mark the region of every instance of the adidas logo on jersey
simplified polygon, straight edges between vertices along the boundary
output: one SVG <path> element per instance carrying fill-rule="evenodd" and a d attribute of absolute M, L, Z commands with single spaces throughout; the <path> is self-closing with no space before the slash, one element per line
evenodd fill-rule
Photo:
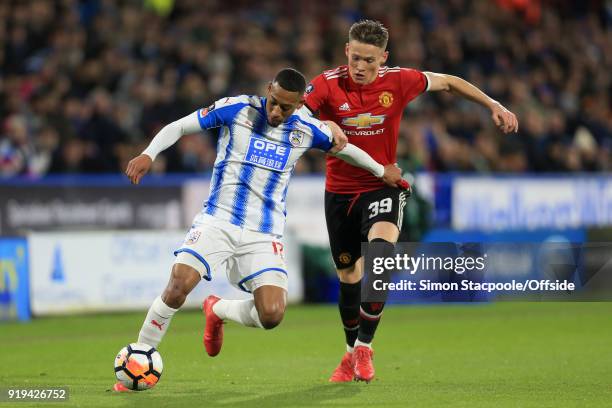
<path fill-rule="evenodd" d="M 350 107 L 348 103 L 346 102 L 340 106 L 339 107 L 338 109 L 341 111 L 350 111 Z"/>

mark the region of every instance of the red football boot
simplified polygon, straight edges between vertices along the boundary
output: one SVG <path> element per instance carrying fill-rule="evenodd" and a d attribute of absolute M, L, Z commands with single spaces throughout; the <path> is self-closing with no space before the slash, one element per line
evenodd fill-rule
<path fill-rule="evenodd" d="M 373 351 L 371 348 L 364 346 L 356 346 L 353 353 L 352 360 L 354 371 L 355 380 L 369 382 L 373 379 L 375 371 L 373 365 L 372 361 L 373 355 Z"/>
<path fill-rule="evenodd" d="M 113 391 L 118 392 L 129 392 L 133 391 L 122 384 L 123 383 L 118 382 L 116 383 L 115 383 L 113 387 Z"/>
<path fill-rule="evenodd" d="M 221 350 L 223 339 L 223 320 L 218 317 L 213 311 L 213 305 L 217 303 L 220 299 L 218 296 L 210 295 L 203 301 L 203 311 L 206 317 L 206 321 L 204 331 L 203 342 L 208 355 L 212 357 L 218 355 Z"/>
<path fill-rule="evenodd" d="M 343 357 L 339 365 L 337 366 L 329 380 L 331 382 L 336 383 L 349 382 L 353 381 L 354 377 L 353 365 L 352 360 L 352 353 L 346 352 Z"/>

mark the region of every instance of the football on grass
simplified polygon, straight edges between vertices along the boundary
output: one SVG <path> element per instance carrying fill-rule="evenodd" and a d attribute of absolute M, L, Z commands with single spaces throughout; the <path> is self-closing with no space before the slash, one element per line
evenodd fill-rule
<path fill-rule="evenodd" d="M 155 386 L 159 380 L 163 370 L 163 364 L 161 356 L 155 348 L 143 343 L 131 343 L 120 350 L 115 358 L 114 367 L 116 378 L 120 382 L 126 387 L 130 389 L 139 391 L 149 389 Z"/>

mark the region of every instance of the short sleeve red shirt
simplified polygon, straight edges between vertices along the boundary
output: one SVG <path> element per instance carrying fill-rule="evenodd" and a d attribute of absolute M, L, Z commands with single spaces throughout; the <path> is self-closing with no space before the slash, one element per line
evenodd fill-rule
<path fill-rule="evenodd" d="M 375 81 L 364 86 L 354 83 L 348 72 L 348 66 L 344 65 L 332 70 L 326 71 L 314 78 L 306 89 L 305 97 L 306 105 L 313 112 L 319 112 L 319 119 L 335 121 L 343 130 L 351 143 L 366 151 L 372 158 L 383 165 L 395 163 L 399 128 L 403 111 L 408 103 L 427 89 L 427 78 L 421 71 L 397 67 L 381 67 Z M 348 194 L 376 190 L 385 186 L 383 182 L 367 171 L 353 166 L 335 157 L 327 155 L 326 190 L 330 192 Z"/>

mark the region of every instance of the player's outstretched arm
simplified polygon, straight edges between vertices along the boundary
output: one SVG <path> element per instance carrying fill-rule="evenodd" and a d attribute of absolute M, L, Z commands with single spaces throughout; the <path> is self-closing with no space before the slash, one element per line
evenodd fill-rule
<path fill-rule="evenodd" d="M 153 162 L 159 153 L 171 146 L 179 140 L 182 135 L 195 133 L 201 131 L 201 128 L 197 116 L 199 112 L 195 112 L 167 125 L 155 135 L 148 147 L 138 156 L 129 161 L 125 173 L 133 184 L 138 184 L 144 175 L 147 174 L 151 167 Z"/>
<path fill-rule="evenodd" d="M 487 95 L 471 83 L 461 78 L 455 76 L 430 72 L 424 72 L 428 80 L 429 84 L 428 91 L 448 91 L 473 101 L 491 110 L 491 118 L 499 129 L 505 133 L 518 132 L 518 121 L 515 114 L 508 110 L 501 104 Z"/>
<path fill-rule="evenodd" d="M 401 169 L 395 165 L 388 165 L 384 166 L 373 159 L 369 154 L 358 147 L 349 143 L 340 151 L 335 153 L 330 150 L 328 153 L 333 155 L 354 166 L 362 168 L 370 172 L 375 176 L 382 179 L 382 181 L 389 186 L 401 188 L 405 190 L 409 190 L 410 186 L 401 176 Z"/>

